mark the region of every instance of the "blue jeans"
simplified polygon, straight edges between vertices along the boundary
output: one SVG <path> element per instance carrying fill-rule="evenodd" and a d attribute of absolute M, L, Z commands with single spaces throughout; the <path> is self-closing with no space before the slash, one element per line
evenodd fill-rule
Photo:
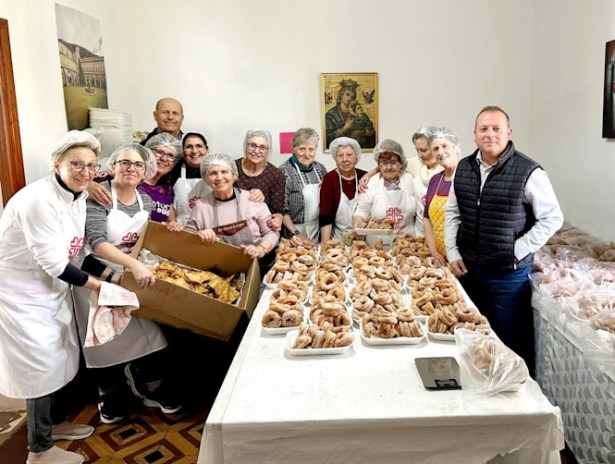
<path fill-rule="evenodd" d="M 531 305 L 531 285 L 528 277 L 531 271 L 531 265 L 514 271 L 484 271 L 471 266 L 466 266 L 469 272 L 459 280 L 481 313 L 487 317 L 493 329 L 501 340 L 505 344 L 525 360 L 531 375 L 534 373 L 535 357 L 533 317 Z"/>

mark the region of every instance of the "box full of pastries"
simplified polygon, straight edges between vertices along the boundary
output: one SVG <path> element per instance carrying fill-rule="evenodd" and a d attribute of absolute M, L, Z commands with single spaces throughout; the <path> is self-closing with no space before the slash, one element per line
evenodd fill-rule
<path fill-rule="evenodd" d="M 132 258 L 138 259 L 141 250 L 147 250 L 163 259 L 159 267 L 152 270 L 156 276 L 156 283 L 147 289 L 141 289 L 131 273 L 126 270 L 121 280 L 121 285 L 137 294 L 141 306 L 132 315 L 219 339 L 228 340 L 244 311 L 250 318 L 259 298 L 260 276 L 258 262 L 246 257 L 240 248 L 220 242 L 205 245 L 197 235 L 186 232 L 169 232 L 164 225 L 150 221 L 131 253 Z"/>

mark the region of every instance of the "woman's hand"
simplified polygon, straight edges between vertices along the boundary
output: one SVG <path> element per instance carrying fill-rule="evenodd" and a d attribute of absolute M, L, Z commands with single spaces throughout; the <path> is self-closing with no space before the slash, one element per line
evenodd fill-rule
<path fill-rule="evenodd" d="M 154 284 L 156 279 L 152 272 L 142 263 L 134 259 L 134 263 L 128 268 L 133 275 L 135 280 L 141 289 L 147 288 Z"/>
<path fill-rule="evenodd" d="M 265 252 L 264 248 L 260 246 L 250 245 L 243 245 L 243 244 L 239 246 L 244 250 L 244 255 L 250 258 L 251 259 L 258 259 L 262 258 L 265 254 Z"/>
<path fill-rule="evenodd" d="M 214 229 L 205 229 L 197 232 L 198 235 L 204 243 L 209 244 L 210 244 L 218 240 L 218 238 L 213 230 Z"/>
<path fill-rule="evenodd" d="M 250 194 L 249 201 L 260 203 L 264 202 L 265 198 L 264 195 L 260 189 L 252 189 L 251 191 L 250 189 Z"/>
<path fill-rule="evenodd" d="M 434 258 L 436 262 L 439 266 L 445 266 L 447 265 L 447 261 L 445 257 L 436 250 L 433 250 L 431 253 Z"/>
<path fill-rule="evenodd" d="M 88 193 L 96 202 L 102 206 L 109 205 L 112 203 L 112 196 L 110 192 L 103 186 L 93 181 L 89 183 L 87 189 Z"/>
<path fill-rule="evenodd" d="M 275 215 L 272 218 L 267 221 L 267 224 L 270 229 L 274 231 L 280 231 L 282 224 L 282 220 L 279 216 Z"/>
<path fill-rule="evenodd" d="M 178 232 L 182 230 L 182 225 L 175 221 L 168 221 L 162 223 L 168 228 L 166 229 L 172 232 Z"/>
<path fill-rule="evenodd" d="M 377 168 L 370 171 L 368 172 L 360 179 L 358 189 L 358 193 L 362 194 L 366 192 L 368 189 L 368 183 L 371 178 L 378 172 Z"/>

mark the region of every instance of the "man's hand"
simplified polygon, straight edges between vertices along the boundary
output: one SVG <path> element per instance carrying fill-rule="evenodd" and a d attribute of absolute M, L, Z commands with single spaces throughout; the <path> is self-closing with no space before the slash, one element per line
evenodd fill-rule
<path fill-rule="evenodd" d="M 464 260 L 459 259 L 461 260 L 454 261 L 450 263 L 450 268 L 453 273 L 457 278 L 461 277 L 466 274 L 467 274 L 468 271 L 463 261 Z"/>
<path fill-rule="evenodd" d="M 93 181 L 89 183 L 87 189 L 88 193 L 96 202 L 102 206 L 109 205 L 112 203 L 112 196 L 110 192 L 104 187 L 96 182 Z"/>

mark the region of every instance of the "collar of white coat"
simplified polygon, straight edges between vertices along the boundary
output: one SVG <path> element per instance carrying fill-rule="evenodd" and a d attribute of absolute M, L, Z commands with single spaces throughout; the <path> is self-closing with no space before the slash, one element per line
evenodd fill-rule
<path fill-rule="evenodd" d="M 88 196 L 87 190 L 84 190 L 79 197 L 75 198 L 73 193 L 65 189 L 60 185 L 55 176 L 55 173 L 52 172 L 48 177 L 48 180 L 57 192 L 61 199 L 65 201 L 66 203 L 71 204 L 75 201 L 85 200 Z"/>

